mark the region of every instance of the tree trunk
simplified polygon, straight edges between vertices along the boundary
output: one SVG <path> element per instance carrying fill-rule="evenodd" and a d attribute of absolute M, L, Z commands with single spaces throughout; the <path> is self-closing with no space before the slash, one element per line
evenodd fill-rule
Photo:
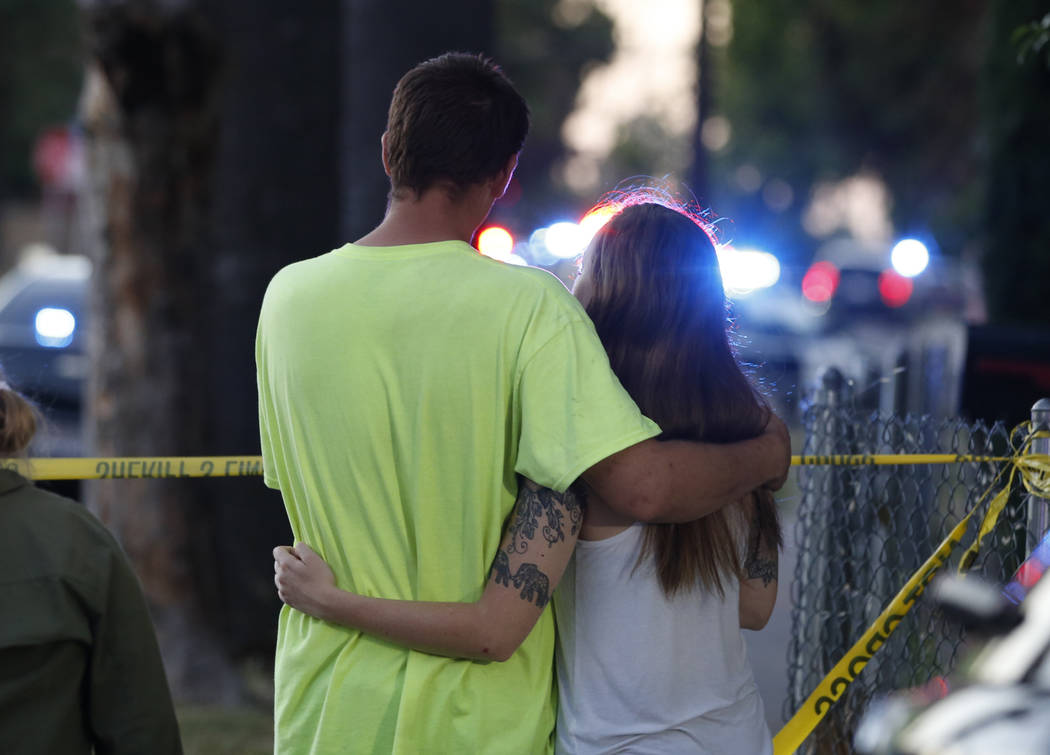
<path fill-rule="evenodd" d="M 92 59 L 82 107 L 89 148 L 91 218 L 100 225 L 88 238 L 95 269 L 89 349 L 92 354 L 87 415 L 89 447 L 102 456 L 189 455 L 208 451 L 206 405 L 200 400 L 207 381 L 207 362 L 195 357 L 209 325 L 201 302 L 210 299 L 207 280 L 215 138 L 217 133 L 218 44 L 212 29 L 191 7 L 167 12 L 148 4 L 91 5 L 86 13 Z M 239 696 L 237 680 L 221 642 L 210 625 L 196 585 L 190 546 L 198 531 L 190 503 L 200 494 L 200 482 L 179 480 L 118 480 L 98 482 L 88 493 L 89 502 L 116 533 L 135 564 L 151 604 L 172 687 L 181 699 L 232 701 Z"/>
<path fill-rule="evenodd" d="M 381 217 L 387 192 L 378 149 L 390 94 L 398 77 L 414 63 L 449 49 L 485 51 L 492 28 L 488 1 L 430 8 L 403 0 L 390 3 L 332 0 L 293 7 L 279 0 L 227 0 L 220 2 L 83 1 L 92 61 L 82 105 L 88 147 L 87 246 L 95 263 L 87 418 L 88 448 L 104 456 L 248 454 L 259 453 L 253 347 L 256 316 L 267 282 L 288 262 L 323 253 L 371 229 Z M 150 602 L 176 699 L 233 702 L 242 696 L 236 660 L 272 656 L 277 603 L 270 576 L 272 546 L 291 538 L 279 497 L 255 479 L 101 481 L 88 487 L 88 500 L 119 537 L 139 571 Z"/>

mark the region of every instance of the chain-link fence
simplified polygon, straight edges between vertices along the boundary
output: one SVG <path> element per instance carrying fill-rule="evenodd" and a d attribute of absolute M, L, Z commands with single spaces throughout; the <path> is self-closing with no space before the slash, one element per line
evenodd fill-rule
<path fill-rule="evenodd" d="M 972 462 L 934 465 L 802 467 L 799 471 L 800 499 L 796 534 L 799 554 L 792 586 L 792 626 L 788 657 L 789 688 L 784 713 L 788 719 L 966 513 L 977 504 L 990 485 L 1007 483 L 1000 462 Z M 958 420 L 862 413 L 854 408 L 849 385 L 834 371 L 828 373 L 802 416 L 806 436 L 803 454 L 885 454 L 952 453 L 963 455 L 1009 456 L 1010 427 Z M 920 599 L 814 731 L 799 753 L 851 753 L 853 732 L 867 704 L 878 694 L 922 684 L 953 669 L 966 639 L 961 629 L 945 621 L 928 602 Z M 1024 495 L 1014 493 L 970 570 L 1002 584 L 1025 557 L 1028 541 Z M 966 535 L 945 570 L 954 568 L 980 524 L 980 516 L 975 516 Z"/>

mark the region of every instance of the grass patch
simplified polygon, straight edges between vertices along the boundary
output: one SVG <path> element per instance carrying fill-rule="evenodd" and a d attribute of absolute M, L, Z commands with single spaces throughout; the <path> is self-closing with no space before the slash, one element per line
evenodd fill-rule
<path fill-rule="evenodd" d="M 252 707 L 205 706 L 180 705 L 176 709 L 185 755 L 270 755 L 273 751 L 273 722 L 271 709 Z"/>

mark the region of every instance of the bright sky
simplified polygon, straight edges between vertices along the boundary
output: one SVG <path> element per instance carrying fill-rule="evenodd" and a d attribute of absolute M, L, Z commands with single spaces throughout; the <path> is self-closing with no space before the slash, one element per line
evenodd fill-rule
<path fill-rule="evenodd" d="M 695 87 L 696 73 L 695 50 L 700 31 L 699 3 L 693 0 L 593 0 L 594 4 L 613 20 L 616 47 L 610 62 L 593 70 L 584 80 L 578 95 L 576 109 L 565 123 L 564 134 L 568 146 L 578 154 L 570 163 L 569 176 L 575 174 L 577 180 L 569 180 L 574 188 L 587 189 L 587 177 L 597 178 L 596 164 L 613 148 L 618 127 L 640 115 L 647 114 L 658 118 L 670 133 L 686 135 L 694 128 L 696 113 Z M 563 5 L 576 6 L 587 0 L 562 0 Z"/>
<path fill-rule="evenodd" d="M 571 153 L 563 174 L 570 188 L 587 195 L 599 187 L 599 165 L 614 147 L 618 128 L 643 114 L 658 119 L 671 138 L 690 139 L 696 124 L 696 48 L 701 30 L 700 1 L 691 0 L 561 0 L 556 12 L 568 18 L 581 17 L 592 4 L 612 18 L 615 47 L 610 63 L 595 68 L 583 80 L 573 113 L 567 118 L 563 134 Z M 797 201 L 807 202 L 802 224 L 815 238 L 827 237 L 842 229 L 861 240 L 886 243 L 894 231 L 888 215 L 891 198 L 883 181 L 877 175 L 861 174 L 814 187 L 812 197 L 798 197 L 796 189 L 777 176 L 763 176 L 759 166 L 744 164 L 737 170 L 737 187 L 749 192 L 760 192 L 769 209 L 780 213 Z M 707 0 L 708 42 L 717 46 L 728 44 L 732 36 L 732 9 L 729 0 Z M 719 114 L 705 121 L 701 137 L 707 149 L 716 151 L 727 146 L 733 132 L 729 121 Z"/>

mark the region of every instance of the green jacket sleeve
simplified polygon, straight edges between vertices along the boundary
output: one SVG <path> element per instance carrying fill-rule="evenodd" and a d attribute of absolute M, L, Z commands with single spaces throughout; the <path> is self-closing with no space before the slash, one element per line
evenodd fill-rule
<path fill-rule="evenodd" d="M 172 755 L 183 753 L 172 701 L 153 626 L 142 590 L 127 558 L 107 532 L 106 537 L 112 545 L 108 557 L 108 578 L 102 605 L 93 627 L 93 641 L 86 683 L 88 723 L 94 736 L 96 755 Z"/>

